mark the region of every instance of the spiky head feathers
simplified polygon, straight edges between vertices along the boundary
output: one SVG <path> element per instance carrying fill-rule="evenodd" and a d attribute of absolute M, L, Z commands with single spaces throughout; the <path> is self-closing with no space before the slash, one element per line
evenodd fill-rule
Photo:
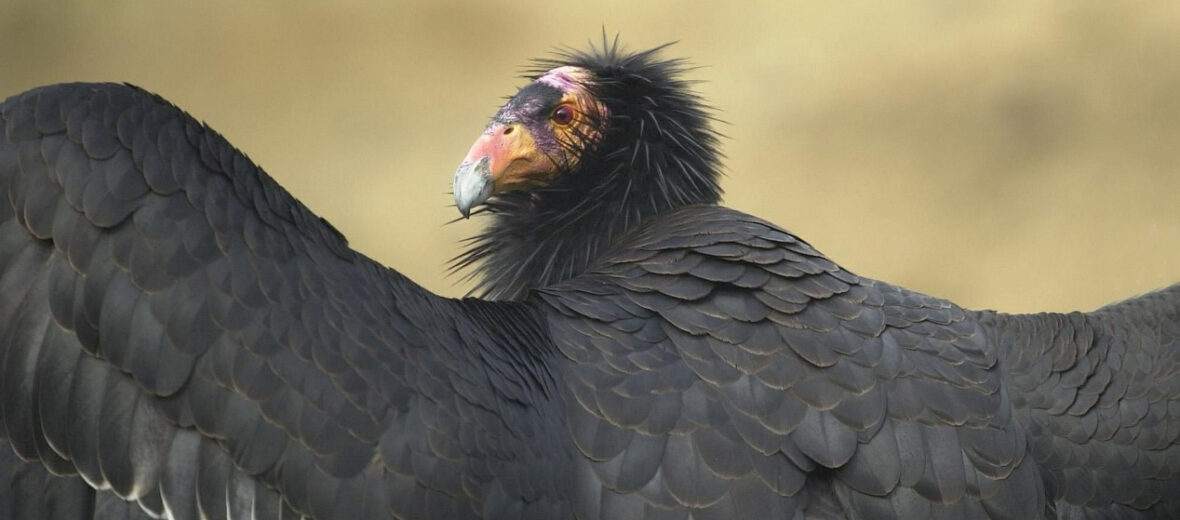
<path fill-rule="evenodd" d="M 720 199 L 718 136 L 710 127 L 710 111 L 682 77 L 684 62 L 659 58 L 661 47 L 628 54 L 615 43 L 587 51 L 563 50 L 549 58 L 537 60 L 529 71 L 529 82 L 501 108 L 456 173 L 456 202 L 464 209 L 460 196 L 461 180 L 484 190 L 485 212 L 493 215 L 493 221 L 485 232 L 473 238 L 471 249 L 455 260 L 456 269 L 475 263 L 482 277 L 477 290 L 490 297 L 518 298 L 530 289 L 555 283 L 579 273 L 616 237 L 662 211 L 690 204 L 715 204 Z"/>

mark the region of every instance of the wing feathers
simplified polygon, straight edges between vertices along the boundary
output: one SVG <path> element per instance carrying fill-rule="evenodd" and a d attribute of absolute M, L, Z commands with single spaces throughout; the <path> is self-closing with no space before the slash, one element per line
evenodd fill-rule
<path fill-rule="evenodd" d="M 550 480 L 526 469 L 537 461 L 556 466 L 566 452 L 544 448 L 535 429 L 561 427 L 538 422 L 530 404 L 547 380 L 538 356 L 544 340 L 532 308 L 515 304 L 489 306 L 474 314 L 466 303 L 440 299 L 349 250 L 342 236 L 292 198 L 216 134 L 158 98 L 127 86 L 78 84 L 46 87 L 0 104 L 0 387 L 7 397 L 0 405 L 0 431 L 19 453 L 61 473 L 79 472 L 89 484 L 179 518 L 309 514 L 324 517 L 386 517 L 410 511 L 474 516 L 498 475 L 503 477 L 500 507 L 568 516 L 568 503 Z M 414 455 L 393 461 L 382 458 L 382 443 L 404 446 Z M 101 503 L 107 516 L 134 510 Z M 501 432 L 507 424 L 521 424 L 525 431 Z"/>
<path fill-rule="evenodd" d="M 860 278 L 844 271 L 800 241 L 750 217 L 723 208 L 699 207 L 677 210 L 633 234 L 590 274 L 542 292 L 546 302 L 559 312 L 550 328 L 575 377 L 568 378 L 570 431 L 593 476 L 579 485 L 601 488 L 601 512 L 664 508 L 701 518 L 780 510 L 806 515 L 980 517 L 988 510 L 1004 516 L 1034 516 L 1043 511 L 1043 497 L 1020 488 L 1031 484 L 1010 475 L 1035 476 L 1035 468 L 1022 456 L 1025 441 L 1000 395 L 995 353 L 988 353 L 977 328 L 963 312 L 945 302 Z M 661 390 L 662 408 L 679 417 L 661 450 L 637 439 L 654 406 L 649 381 L 686 381 Z M 614 495 L 642 485 L 640 496 Z M 636 254 L 627 247 L 643 248 L 648 254 Z"/>

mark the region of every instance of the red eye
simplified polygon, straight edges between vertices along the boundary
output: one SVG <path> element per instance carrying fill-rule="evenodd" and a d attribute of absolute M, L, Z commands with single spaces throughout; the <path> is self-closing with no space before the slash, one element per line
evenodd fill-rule
<path fill-rule="evenodd" d="M 554 109 L 551 115 L 551 119 L 555 124 L 563 126 L 570 124 L 574 118 L 574 111 L 571 106 L 563 104 Z"/>

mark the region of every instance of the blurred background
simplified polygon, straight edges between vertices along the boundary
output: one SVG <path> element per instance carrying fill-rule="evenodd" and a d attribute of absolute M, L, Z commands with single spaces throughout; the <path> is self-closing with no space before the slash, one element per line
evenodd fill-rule
<path fill-rule="evenodd" d="M 666 54 L 691 59 L 700 92 L 718 109 L 726 139 L 726 204 L 787 227 L 854 272 L 954 300 L 964 306 L 1012 311 L 1088 309 L 1180 280 L 1180 4 L 1168 2 L 982 2 L 939 0 L 816 2 L 812 0 L 712 4 L 669 1 L 524 2 L 202 1 L 2 1 L 0 5 L 0 98 L 43 84 L 75 80 L 132 82 L 162 95 L 221 132 L 302 201 L 345 233 L 354 247 L 442 294 L 461 295 L 467 288 L 444 267 L 483 222 L 446 223 L 457 216 L 449 194 L 452 171 L 502 100 L 522 84 L 520 69 L 558 45 L 584 46 L 616 31 L 632 50 L 679 40 Z"/>

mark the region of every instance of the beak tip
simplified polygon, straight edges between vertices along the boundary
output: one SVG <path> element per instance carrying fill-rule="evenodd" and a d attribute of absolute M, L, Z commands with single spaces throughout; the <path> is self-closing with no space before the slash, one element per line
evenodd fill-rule
<path fill-rule="evenodd" d="M 470 218 L 471 209 L 485 202 L 493 194 L 494 182 L 489 168 L 490 158 L 485 156 L 474 162 L 465 162 L 459 166 L 455 173 L 453 184 L 454 199 L 457 208 L 464 218 Z"/>

